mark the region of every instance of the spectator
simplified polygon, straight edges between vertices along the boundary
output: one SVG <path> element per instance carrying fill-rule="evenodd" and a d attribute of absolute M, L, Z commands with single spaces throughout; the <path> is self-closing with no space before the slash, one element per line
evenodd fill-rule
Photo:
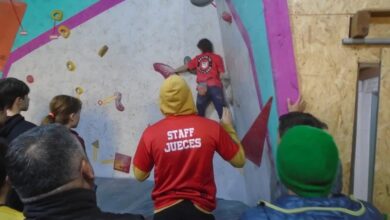
<path fill-rule="evenodd" d="M 331 191 L 332 184 L 336 175 L 339 160 L 337 147 L 332 137 L 326 132 L 320 129 L 307 126 L 295 126 L 287 131 L 283 136 L 277 150 L 277 156 L 276 163 L 279 176 L 282 182 L 289 189 L 289 194 L 279 198 L 272 204 L 262 200 L 257 207 L 249 209 L 241 216 L 240 220 L 306 220 L 304 219 L 317 220 L 342 219 L 347 220 L 381 220 L 384 218 L 375 207 L 368 203 L 344 195 L 332 196 Z"/>
<path fill-rule="evenodd" d="M 88 160 L 80 143 L 74 135 L 64 126 L 55 124 L 37 127 L 21 135 L 11 143 L 6 158 L 8 175 L 14 187 L 22 199 L 25 206 L 24 213 L 26 220 L 58 219 L 63 220 L 138 220 L 144 219 L 141 215 L 104 213 L 97 207 L 96 196 L 94 190 L 94 171 Z"/>
<path fill-rule="evenodd" d="M 6 139 L 9 143 L 21 134 L 36 126 L 36 125 L 30 122 L 25 120 L 23 116 L 20 113 L 23 111 L 27 111 L 29 107 L 29 94 L 30 90 L 28 86 L 22 81 L 15 78 L 6 78 L 0 80 L 0 96 L 5 106 L 7 114 L 7 118 L 4 125 L 0 129 L 0 137 Z M 23 211 L 23 205 L 15 190 L 11 189 L 11 190 L 8 194 L 8 196 L 6 204 L 11 207 L 19 211 Z"/>
<path fill-rule="evenodd" d="M 79 141 L 85 151 L 85 143 L 83 139 L 76 131 L 72 129 L 77 127 L 80 120 L 80 115 L 82 106 L 82 102 L 78 99 L 74 97 L 66 95 L 58 95 L 53 97 L 49 105 L 49 112 L 47 116 L 43 119 L 41 125 L 45 125 L 53 123 L 58 123 L 64 125 L 69 128 L 72 134 L 74 134 Z"/>
<path fill-rule="evenodd" d="M 4 138 L 9 142 L 10 142 L 18 136 L 24 132 L 36 126 L 36 125 L 30 122 L 26 121 L 20 113 L 23 111 L 27 111 L 29 107 L 29 102 L 30 100 L 28 95 L 30 90 L 28 86 L 23 82 L 15 78 L 6 78 L 0 80 L 0 97 L 4 100 L 5 106 L 7 110 L 7 119 L 4 125 L 0 131 L 0 136 Z"/>
<path fill-rule="evenodd" d="M 3 220 L 24 220 L 24 217 L 22 213 L 9 207 L 5 205 L 7 195 L 11 187 L 10 183 L 6 179 L 6 167 L 5 160 L 6 148 L 7 146 L 5 140 L 0 140 L 0 219 Z"/>

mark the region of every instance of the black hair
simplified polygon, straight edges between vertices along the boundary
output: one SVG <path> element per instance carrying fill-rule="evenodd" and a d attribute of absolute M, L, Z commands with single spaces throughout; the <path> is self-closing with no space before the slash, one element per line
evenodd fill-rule
<path fill-rule="evenodd" d="M 2 109 L 11 107 L 16 99 L 16 98 L 20 97 L 20 98 L 24 99 L 25 96 L 29 94 L 30 90 L 26 83 L 22 81 L 15 78 L 7 78 L 3 79 L 0 79 L 0 98 L 1 102 L 0 107 L 3 106 L 3 108 Z"/>
<path fill-rule="evenodd" d="M 198 42 L 197 46 L 202 52 L 203 53 L 210 52 L 214 52 L 213 45 L 211 41 L 205 38 L 203 39 L 202 39 Z"/>
<path fill-rule="evenodd" d="M 6 141 L 4 139 L 0 139 L 0 188 L 4 185 L 6 178 L 7 174 L 6 173 L 6 168 L 5 157 L 6 153 L 7 145 Z"/>
<path fill-rule="evenodd" d="M 328 129 L 328 128 L 327 124 L 321 121 L 311 114 L 310 113 L 296 112 L 290 112 L 279 117 L 279 129 L 278 127 L 279 136 L 282 137 L 287 130 L 295 126 L 300 125 L 305 125 L 321 129 Z"/>
<path fill-rule="evenodd" d="M 6 100 L 2 97 L 0 97 L 0 111 L 2 111 L 6 110 Z"/>
<path fill-rule="evenodd" d="M 79 142 L 69 129 L 62 125 L 56 124 L 47 125 L 36 127 L 22 134 L 12 141 L 10 145 L 6 156 L 7 170 L 8 175 L 15 189 L 22 198 L 27 198 L 32 197 L 49 192 L 77 178 L 80 174 L 79 172 L 81 160 L 86 157 L 82 148 Z"/>

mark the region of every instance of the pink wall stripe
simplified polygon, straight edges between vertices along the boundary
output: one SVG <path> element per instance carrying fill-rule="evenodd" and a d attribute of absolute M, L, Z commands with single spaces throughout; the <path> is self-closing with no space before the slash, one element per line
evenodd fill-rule
<path fill-rule="evenodd" d="M 297 99 L 299 95 L 299 91 L 293 45 L 292 34 L 290 24 L 288 5 L 287 0 L 263 0 L 265 17 L 267 29 L 267 33 L 269 44 L 274 80 L 274 84 L 276 92 L 279 116 L 287 112 L 287 98 L 289 98 L 293 101 Z"/>

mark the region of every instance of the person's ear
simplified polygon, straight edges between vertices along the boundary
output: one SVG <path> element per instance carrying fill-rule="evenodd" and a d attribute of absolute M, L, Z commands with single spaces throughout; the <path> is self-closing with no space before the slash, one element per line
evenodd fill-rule
<path fill-rule="evenodd" d="M 71 113 L 69 116 L 70 121 L 74 121 L 75 117 L 75 113 Z"/>
<path fill-rule="evenodd" d="M 85 180 L 89 182 L 94 180 L 95 177 L 93 169 L 89 162 L 84 159 L 83 159 L 81 163 L 81 170 L 80 170 L 82 175 Z"/>
<path fill-rule="evenodd" d="M 21 106 L 19 105 L 23 104 L 24 99 L 21 97 L 16 97 L 15 101 L 14 101 L 13 105 L 16 105 L 14 104 Z"/>
<path fill-rule="evenodd" d="M 5 183 L 10 184 L 11 186 L 11 182 L 7 174 L 5 181 Z"/>

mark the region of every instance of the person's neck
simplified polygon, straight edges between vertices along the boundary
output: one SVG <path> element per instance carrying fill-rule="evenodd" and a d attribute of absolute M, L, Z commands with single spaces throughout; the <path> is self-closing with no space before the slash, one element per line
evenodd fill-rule
<path fill-rule="evenodd" d="M 7 116 L 11 117 L 15 115 L 20 114 L 21 111 L 18 109 L 14 107 L 12 108 L 7 110 Z"/>
<path fill-rule="evenodd" d="M 5 205 L 6 201 L 6 196 L 7 195 L 4 194 L 0 195 L 0 206 L 3 205 Z"/>
<path fill-rule="evenodd" d="M 291 195 L 296 196 L 297 194 L 290 190 L 288 190 L 288 195 Z"/>
<path fill-rule="evenodd" d="M 6 182 L 1 188 L 0 186 L 0 205 L 5 205 L 7 196 L 7 194 L 10 188 L 7 184 Z"/>
<path fill-rule="evenodd" d="M 59 193 L 74 189 L 79 189 L 77 188 L 84 189 L 92 189 L 92 186 L 84 181 L 83 179 L 78 178 L 74 180 L 53 190 L 49 192 L 45 193 L 32 197 L 27 198 L 23 198 L 21 199 L 23 203 L 36 202 L 34 201 L 40 200 Z"/>

